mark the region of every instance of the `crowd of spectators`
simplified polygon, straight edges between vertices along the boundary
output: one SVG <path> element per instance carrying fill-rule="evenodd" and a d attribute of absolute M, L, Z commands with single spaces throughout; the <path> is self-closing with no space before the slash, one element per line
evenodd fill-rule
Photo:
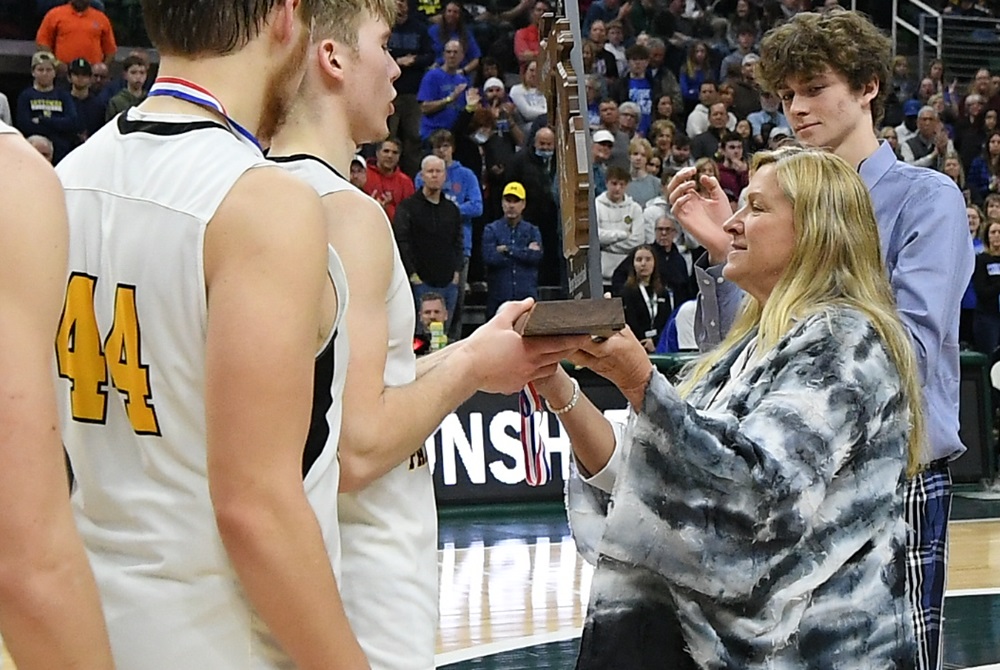
<path fill-rule="evenodd" d="M 104 4 L 93 0 L 39 3 L 40 22 L 34 37 L 37 49 L 30 61 L 31 84 L 18 93 L 14 106 L 0 93 L 0 119 L 16 127 L 52 162 L 57 163 L 70 151 L 81 144 L 114 116 L 144 100 L 150 61 L 147 51 L 141 48 L 131 51 L 121 64 L 121 77 L 109 78 L 109 66 L 114 60 L 118 48 L 111 22 L 102 10 Z"/>
<path fill-rule="evenodd" d="M 400 68 L 390 139 L 362 149 L 351 180 L 382 204 L 397 234 L 418 305 L 428 291 L 444 298 L 451 339 L 461 337 L 465 297 L 470 288 L 485 289 L 488 312 L 500 301 L 540 294 L 559 298 L 565 286 L 554 131 L 539 80 L 540 18 L 554 8 L 545 0 L 494 1 L 483 5 L 460 0 L 401 0 L 388 47 Z M 630 323 L 642 324 L 649 349 L 669 350 L 677 340 L 669 315 L 696 294 L 690 268 L 700 249 L 670 215 L 664 187 L 679 169 L 691 166 L 716 177 L 735 206 L 746 183 L 752 153 L 790 140 L 793 135 L 776 94 L 756 86 L 757 46 L 765 31 L 801 11 L 822 11 L 833 0 L 580 0 L 586 117 L 592 134 L 591 162 L 605 289 L 628 298 Z M 988 353 L 1000 343 L 1000 316 L 1000 248 L 989 245 L 993 223 L 1000 231 L 1000 75 L 981 68 L 968 83 L 952 78 L 946 63 L 933 59 L 925 72 L 911 72 L 911 60 L 899 55 L 892 65 L 891 89 L 880 134 L 905 162 L 938 170 L 954 178 L 969 202 L 970 232 L 985 254 L 964 303 L 963 338 Z M 122 77 L 109 82 L 108 65 L 118 47 L 99 0 L 48 1 L 35 38 L 39 49 L 31 61 L 32 83 L 11 106 L 0 98 L 0 117 L 12 122 L 56 162 L 114 116 L 144 99 L 149 63 L 145 50 L 137 49 L 124 61 Z M 967 16 L 993 16 L 996 3 L 944 0 L 943 12 Z M 509 251 L 515 238 L 533 246 L 513 256 Z M 82 35 L 72 27 L 86 20 L 92 28 Z"/>
<path fill-rule="evenodd" d="M 449 337 L 460 337 L 464 297 L 470 287 L 485 286 L 487 314 L 502 300 L 538 295 L 542 286 L 549 297 L 565 296 L 555 137 L 539 80 L 540 17 L 552 8 L 546 0 L 524 0 L 509 8 L 441 0 L 434 2 L 402 2 L 388 48 L 401 69 L 391 139 L 362 151 L 369 164 L 363 189 L 384 204 L 411 273 L 415 302 L 428 290 L 443 297 L 450 318 Z M 754 85 L 755 45 L 770 26 L 818 3 L 795 0 L 696 2 L 692 0 L 596 0 L 580 3 L 587 118 L 592 132 L 592 162 L 604 283 L 611 293 L 646 296 L 645 307 L 658 313 L 642 331 L 651 351 L 666 341 L 666 318 L 695 294 L 690 264 L 696 245 L 670 217 L 663 188 L 672 173 L 687 165 L 717 176 L 735 201 L 747 182 L 748 157 L 759 148 L 774 146 L 792 135 L 773 95 L 761 94 Z M 455 209 L 436 203 L 430 208 L 421 162 L 427 156 L 438 156 L 445 166 L 440 193 Z M 399 213 L 408 200 L 434 220 L 421 228 L 410 214 L 400 226 Z M 634 249 L 648 244 L 654 263 L 641 254 L 641 272 L 656 278 L 635 281 Z M 441 264 L 429 286 L 421 266 Z M 453 222 L 461 221 L 461 238 L 454 238 Z M 420 235 L 438 240 L 432 244 L 415 243 Z M 454 259 L 455 239 L 461 239 L 460 259 Z M 520 239 L 524 248 L 514 254 L 510 243 Z"/>

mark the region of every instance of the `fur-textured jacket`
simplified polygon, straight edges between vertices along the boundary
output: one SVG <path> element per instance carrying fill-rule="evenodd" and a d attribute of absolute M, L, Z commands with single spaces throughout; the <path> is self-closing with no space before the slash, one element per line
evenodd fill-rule
<path fill-rule="evenodd" d="M 658 372 L 653 375 L 640 412 L 633 417 L 622 439 L 626 454 L 621 458 L 609 508 L 602 491 L 571 481 L 569 501 L 573 529 L 581 547 L 593 546 L 599 554 L 577 669 L 714 668 L 768 669 L 815 668 L 911 668 L 915 657 L 912 624 L 904 590 L 904 524 L 902 504 L 910 415 L 896 368 L 868 318 L 852 308 L 832 308 L 799 321 L 771 351 L 754 352 L 756 339 L 750 336 L 715 366 L 684 400 Z"/>

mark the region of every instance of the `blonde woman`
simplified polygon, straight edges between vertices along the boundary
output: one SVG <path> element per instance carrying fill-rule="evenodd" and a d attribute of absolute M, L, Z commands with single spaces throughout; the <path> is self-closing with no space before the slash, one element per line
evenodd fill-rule
<path fill-rule="evenodd" d="M 665 156 L 671 153 L 676 131 L 676 127 L 672 121 L 664 119 L 653 121 L 648 136 L 653 147 L 658 150 L 661 156 Z"/>
<path fill-rule="evenodd" d="M 898 161 L 903 159 L 900 152 L 898 134 L 894 126 L 885 126 L 879 132 L 879 138 L 885 140 L 891 147 Z"/>
<path fill-rule="evenodd" d="M 911 667 L 916 652 L 905 592 L 903 490 L 907 472 L 916 469 L 924 437 L 920 387 L 910 341 L 899 320 L 879 252 L 878 233 L 869 196 L 855 169 L 839 157 L 816 150 L 787 149 L 757 155 L 746 204 L 724 226 L 733 241 L 724 274 L 748 293 L 738 319 L 721 345 L 690 368 L 677 388 L 654 369 L 632 332 L 626 331 L 571 357 L 608 378 L 622 391 L 635 411 L 626 430 L 608 423 L 562 370 L 538 386 L 569 432 L 582 479 L 571 484 L 571 520 L 580 546 L 594 546 L 599 554 L 577 669 L 625 668 Z M 595 539 L 580 536 L 588 519 L 581 511 L 606 515 Z M 614 486 L 611 510 L 595 503 Z"/>

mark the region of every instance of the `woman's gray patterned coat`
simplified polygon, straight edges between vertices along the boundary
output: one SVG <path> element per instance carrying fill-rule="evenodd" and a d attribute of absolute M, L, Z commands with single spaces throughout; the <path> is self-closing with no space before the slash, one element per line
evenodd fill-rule
<path fill-rule="evenodd" d="M 598 548 L 600 553 L 578 665 L 579 669 L 708 668 L 909 668 L 914 656 L 912 627 L 904 594 L 904 523 L 901 512 L 910 416 L 897 371 L 867 316 L 849 308 L 833 308 L 797 322 L 775 348 L 757 357 L 740 355 L 754 340 L 749 337 L 715 366 L 684 401 L 664 377 L 654 372 L 641 410 L 626 432 L 630 450 L 618 475 Z M 600 496 L 570 494 L 571 507 L 599 500 Z"/>

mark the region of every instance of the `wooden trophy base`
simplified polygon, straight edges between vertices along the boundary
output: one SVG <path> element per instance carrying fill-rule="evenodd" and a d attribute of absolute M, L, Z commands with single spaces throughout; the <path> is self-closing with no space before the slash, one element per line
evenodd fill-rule
<path fill-rule="evenodd" d="M 585 299 L 538 302 L 514 323 L 514 329 L 525 337 L 541 336 L 584 335 L 606 338 L 625 327 L 623 305 L 621 299 L 616 297 L 608 299 Z"/>

